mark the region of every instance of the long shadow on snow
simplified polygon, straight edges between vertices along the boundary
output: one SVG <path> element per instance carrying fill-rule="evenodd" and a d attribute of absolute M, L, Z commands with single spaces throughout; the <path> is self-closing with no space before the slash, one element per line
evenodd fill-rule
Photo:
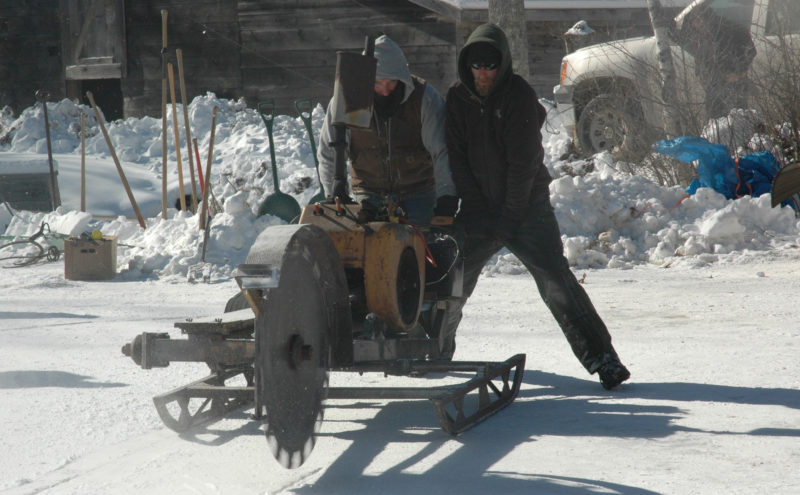
<path fill-rule="evenodd" d="M 95 319 L 99 316 L 86 314 L 79 314 L 59 312 L 44 312 L 22 311 L 0 311 L 0 319 L 46 319 L 59 318 L 82 319 Z"/>
<path fill-rule="evenodd" d="M 179 433 L 179 437 L 185 440 L 208 446 L 219 446 L 244 435 L 255 436 L 264 436 L 264 432 L 261 428 L 262 422 L 254 420 L 251 417 L 254 411 L 252 404 L 250 404 L 232 412 L 225 416 L 226 420 L 238 421 L 238 425 L 235 429 L 225 428 L 219 426 L 220 419 L 214 420 L 197 425 L 186 431 Z M 265 444 L 264 448 L 267 448 L 265 439 Z"/>
<path fill-rule="evenodd" d="M 702 401 L 754 405 L 774 405 L 800 409 L 800 390 L 785 388 L 742 387 L 699 383 L 677 382 L 636 382 L 634 377 L 631 382 L 627 382 L 619 388 L 612 391 L 602 391 L 598 382 L 533 370 L 525 370 L 524 383 L 540 387 L 538 390 L 523 390 L 520 395 L 549 395 L 547 388 L 568 395 L 584 394 L 618 398 L 636 398 L 682 402 Z"/>
<path fill-rule="evenodd" d="M 687 431 L 716 434 L 799 436 L 798 430 L 761 428 L 747 433 L 710 431 L 687 428 L 676 423 L 688 413 L 676 406 L 631 403 L 638 399 L 673 401 L 711 401 L 729 403 L 799 407 L 800 391 L 787 389 L 766 389 L 686 383 L 630 383 L 612 392 L 603 391 L 595 377 L 583 379 L 526 369 L 523 387 L 515 403 L 459 437 L 452 437 L 441 431 L 430 404 L 423 400 L 395 401 L 327 401 L 326 417 L 315 449 L 325 449 L 326 436 L 348 441 L 349 445 L 314 484 L 293 488 L 294 494 L 344 494 L 376 491 L 385 494 L 407 495 L 410 489 L 424 493 L 437 486 L 472 493 L 534 493 L 585 494 L 603 491 L 620 494 L 641 494 L 656 493 L 644 489 L 605 481 L 556 476 L 550 473 L 516 472 L 503 468 L 502 460 L 518 446 L 546 436 L 567 437 L 661 438 Z M 229 419 L 242 420 L 240 428 L 228 429 L 206 424 L 181 435 L 183 439 L 209 445 L 220 445 L 242 435 L 263 435 L 259 422 L 249 420 L 250 407 L 228 414 Z M 383 456 L 401 459 L 387 470 L 387 460 L 379 461 L 380 468 L 372 468 L 373 462 Z M 536 459 L 531 457 L 529 465 L 536 467 Z"/>
<path fill-rule="evenodd" d="M 623 388 L 623 396 L 631 396 L 639 398 L 654 400 L 685 401 L 709 401 L 725 403 L 753 405 L 771 405 L 782 406 L 794 409 L 800 409 L 800 390 L 784 388 L 763 388 L 743 387 L 697 383 L 665 382 L 656 382 L 652 383 L 632 383 L 628 389 Z"/>
<path fill-rule="evenodd" d="M 655 493 L 642 488 L 589 479 L 556 476 L 547 473 L 515 472 L 502 468 L 502 460 L 519 445 L 546 436 L 583 436 L 629 438 L 664 438 L 679 432 L 692 431 L 714 434 L 742 434 L 691 429 L 678 425 L 676 421 L 688 414 L 680 408 L 666 405 L 649 405 L 630 403 L 637 399 L 679 401 L 712 401 L 729 403 L 778 405 L 799 408 L 800 391 L 787 389 L 768 389 L 685 383 L 631 383 L 611 392 L 604 391 L 594 377 L 590 380 L 563 376 L 527 369 L 523 387 L 515 403 L 459 437 L 450 437 L 440 430 L 431 406 L 421 401 L 399 401 L 382 404 L 367 401 L 342 405 L 329 401 L 328 409 L 378 410 L 374 417 L 362 420 L 348 420 L 345 414 L 328 414 L 326 422 L 357 423 L 358 428 L 328 434 L 333 437 L 350 441 L 349 446 L 313 485 L 294 488 L 293 493 L 308 494 L 364 493 L 375 490 L 383 494 L 404 494 L 416 489 L 424 493 L 432 487 L 448 486 L 453 490 L 474 493 L 536 493 L 583 494 L 605 490 L 620 494 L 640 494 Z M 371 469 L 372 462 L 383 455 L 403 459 L 388 469 Z M 799 431 L 763 428 L 744 434 L 759 435 L 796 436 Z M 324 425 L 316 448 L 324 448 L 326 429 Z M 536 466 L 536 458 L 531 458 L 529 465 Z"/>
<path fill-rule="evenodd" d="M 452 437 L 440 430 L 432 406 L 422 401 L 398 401 L 385 404 L 363 402 L 339 405 L 334 401 L 328 404 L 329 409 L 377 410 L 374 416 L 364 420 L 349 420 L 346 413 L 327 414 L 326 422 L 341 421 L 329 436 L 349 441 L 349 446 L 313 485 L 292 488 L 293 493 L 308 494 L 364 493 L 375 491 L 385 494 L 407 494 L 414 489 L 424 494 L 434 487 L 449 487 L 448 491 L 470 493 L 537 493 L 584 494 L 600 491 L 622 494 L 644 494 L 655 493 L 641 488 L 590 479 L 556 476 L 535 471 L 515 472 L 502 468 L 502 460 L 519 445 L 536 441 L 539 436 L 567 435 L 659 437 L 674 433 L 669 421 L 680 416 L 680 410 L 671 407 L 606 404 L 596 397 L 567 398 L 556 390 L 587 389 L 586 381 L 526 370 L 526 383 L 536 388 L 525 387 L 512 405 L 460 436 Z M 381 468 L 372 469 L 373 460 L 392 455 L 401 461 L 385 470 L 386 460 L 380 462 Z M 325 425 L 316 448 L 324 448 Z M 354 429 L 340 431 L 347 422 L 358 424 Z M 529 466 L 536 466 L 536 459 L 530 459 Z"/>
<path fill-rule="evenodd" d="M 123 387 L 128 384 L 109 382 L 94 382 L 92 377 L 61 371 L 29 370 L 0 371 L 0 389 L 38 388 L 43 387 L 76 388 L 100 388 Z"/>
<path fill-rule="evenodd" d="M 627 383 L 613 391 L 603 391 L 596 382 L 533 370 L 526 370 L 524 382 L 539 388 L 523 390 L 519 397 L 562 396 L 567 403 L 585 400 L 597 401 L 606 397 L 614 399 L 640 399 L 679 402 L 714 402 L 747 405 L 769 405 L 800 409 L 800 390 L 781 388 L 763 388 L 743 387 L 697 383 L 675 382 Z M 635 414 L 649 409 L 652 413 L 673 415 L 669 419 L 677 419 L 685 415 L 684 411 L 676 407 L 666 406 L 633 406 L 627 404 L 611 403 L 603 405 L 609 414 Z M 722 431 L 700 430 L 677 426 L 670 426 L 668 434 L 678 431 L 694 431 L 710 433 L 785 436 L 800 436 L 800 429 L 759 428 L 747 433 Z M 620 432 L 610 432 L 616 436 L 643 436 L 649 429 L 637 432 L 635 427 L 647 425 L 639 416 L 636 421 L 626 423 Z M 581 428 L 593 426 L 598 417 L 592 417 L 592 421 L 579 426 L 575 431 L 580 435 L 588 434 Z M 569 414 L 569 409 L 560 411 L 558 406 L 554 412 L 558 414 Z M 585 413 L 596 414 L 599 412 L 583 409 Z"/>

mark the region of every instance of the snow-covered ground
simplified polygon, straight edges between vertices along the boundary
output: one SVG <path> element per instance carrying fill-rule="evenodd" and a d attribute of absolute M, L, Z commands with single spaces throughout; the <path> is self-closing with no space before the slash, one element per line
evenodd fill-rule
<path fill-rule="evenodd" d="M 528 358 L 521 396 L 508 408 L 458 438 L 442 433 L 427 402 L 329 401 L 317 446 L 302 468 L 286 471 L 271 458 L 260 424 L 250 420 L 246 409 L 180 436 L 162 426 L 150 397 L 205 376 L 206 367 L 194 363 L 144 371 L 120 353 L 120 347 L 141 332 L 165 332 L 180 337 L 172 322 L 219 313 L 237 288 L 230 275 L 259 231 L 281 220 L 254 216 L 261 197 L 272 191 L 267 134 L 257 113 L 242 104 L 205 95 L 190 104 L 191 123 L 205 164 L 213 106 L 219 107 L 211 182 L 223 211 L 213 219 L 205 263 L 200 259 L 202 237 L 195 216 L 173 210 L 162 220 L 160 119 L 129 119 L 107 125 L 148 225 L 139 228 L 91 111 L 66 100 L 49 105 L 63 207 L 53 213 L 10 212 L 0 204 L 0 228 L 5 225 L 4 239 L 32 234 L 43 221 L 62 235 L 98 230 L 119 238 L 117 276 L 110 282 L 65 281 L 63 260 L 16 268 L 0 259 L 0 439 L 0 492 L 69 494 L 146 493 L 474 493 L 795 493 L 800 482 L 796 467 L 800 452 L 800 374 L 796 371 L 800 334 L 795 321 L 800 267 L 800 228 L 791 208 L 770 209 L 768 196 L 731 201 L 706 188 L 680 203 L 685 192 L 625 174 L 607 155 L 584 162 L 561 162 L 568 143 L 555 115 L 546 126 L 547 163 L 556 178 L 551 188 L 569 260 L 611 331 L 618 351 L 632 373 L 631 381 L 609 393 L 581 368 L 539 297 L 532 279 L 511 255 L 500 253 L 487 267 L 460 327 L 456 359 L 502 360 L 522 351 Z M 280 115 L 275 121 L 275 146 L 282 189 L 304 204 L 318 189 L 305 128 L 299 119 Z M 3 131 L 14 128 L 0 154 L 0 169 L 40 162 L 46 155 L 42 111 L 33 106 L 16 119 L 1 115 Z M 87 213 L 78 212 L 80 155 L 77 127 L 80 111 L 88 115 Z M 170 205 L 178 196 L 175 148 L 170 127 Z M 390 385 L 397 379 L 366 375 L 359 381 Z M 575 178 L 564 171 L 590 165 L 595 170 Z M 317 106 L 313 119 L 317 130 L 324 112 Z M 334 374 L 332 382 L 356 379 L 345 374 Z"/>

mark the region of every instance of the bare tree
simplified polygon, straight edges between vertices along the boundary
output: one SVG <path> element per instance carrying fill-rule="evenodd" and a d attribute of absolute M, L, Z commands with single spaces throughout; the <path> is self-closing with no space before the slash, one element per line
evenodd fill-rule
<path fill-rule="evenodd" d="M 670 138 L 677 137 L 681 132 L 679 116 L 676 111 L 677 105 L 676 75 L 672 58 L 672 51 L 670 45 L 670 39 L 669 28 L 671 20 L 663 12 L 660 0 L 648 0 L 648 9 L 658 50 L 658 62 L 662 83 L 661 97 L 664 104 L 663 116 L 666 134 Z"/>
<path fill-rule="evenodd" d="M 756 69 L 751 81 L 755 95 L 754 105 L 767 124 L 764 130 L 780 148 L 772 150 L 784 164 L 793 164 L 800 163 L 800 82 L 800 44 L 798 44 L 798 27 L 797 20 L 800 13 L 800 4 L 794 2 L 776 3 L 758 48 L 765 52 L 761 58 L 755 62 Z"/>
<path fill-rule="evenodd" d="M 527 38 L 526 19 L 524 5 L 524 0 L 489 0 L 489 21 L 497 25 L 504 30 L 509 40 L 515 72 L 528 81 L 530 77 L 530 73 L 528 57 Z"/>

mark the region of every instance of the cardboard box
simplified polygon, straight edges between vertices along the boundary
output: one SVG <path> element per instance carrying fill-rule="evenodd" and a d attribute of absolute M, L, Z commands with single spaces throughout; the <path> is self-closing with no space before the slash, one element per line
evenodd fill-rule
<path fill-rule="evenodd" d="M 71 280 L 82 280 L 86 281 L 97 280 L 106 280 L 114 278 L 116 273 L 117 253 L 117 238 L 113 236 L 105 236 L 101 239 L 95 240 L 72 236 L 65 240 L 64 247 L 65 271 L 65 278 Z"/>

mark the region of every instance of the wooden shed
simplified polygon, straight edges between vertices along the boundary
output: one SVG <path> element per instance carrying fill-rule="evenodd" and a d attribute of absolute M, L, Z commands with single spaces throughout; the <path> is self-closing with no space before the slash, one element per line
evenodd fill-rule
<path fill-rule="evenodd" d="M 167 11 L 167 61 L 177 65 L 175 48 L 182 50 L 188 98 L 213 92 L 219 97 L 234 99 L 243 98 L 249 106 L 273 98 L 280 113 L 294 114 L 293 100 L 309 97 L 325 105 L 332 93 L 337 50 L 361 51 L 365 36 L 387 34 L 404 49 L 413 73 L 422 76 L 443 93 L 456 78 L 455 61 L 459 48 L 473 28 L 488 19 L 487 8 L 460 8 L 455 0 L 39 0 L 0 0 L 0 107 L 9 105 L 16 113 L 33 104 L 36 89 L 47 89 L 54 99 L 65 97 L 85 100 L 86 91 L 91 91 L 108 120 L 131 116 L 161 116 L 162 67 L 162 11 Z M 527 0 L 526 9 L 531 82 L 541 97 L 550 97 L 558 80 L 560 61 L 565 52 L 563 33 L 577 21 L 584 19 L 595 29 L 597 41 L 645 33 L 650 31 L 646 1 L 603 0 L 604 8 L 592 8 L 593 0 Z M 689 0 L 670 0 L 685 4 Z"/>

